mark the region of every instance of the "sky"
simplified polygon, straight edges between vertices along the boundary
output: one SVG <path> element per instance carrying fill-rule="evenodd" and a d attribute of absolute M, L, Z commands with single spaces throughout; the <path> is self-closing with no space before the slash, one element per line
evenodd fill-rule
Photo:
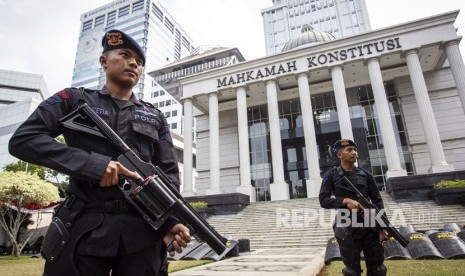
<path fill-rule="evenodd" d="M 42 75 L 51 94 L 71 85 L 78 38 L 81 26 L 80 15 L 93 9 L 109 3 L 114 0 L 0 0 L 0 69 L 32 73 Z M 265 56 L 265 47 L 263 25 L 261 10 L 272 6 L 272 0 L 160 0 L 161 3 L 188 34 L 196 45 L 218 45 L 238 48 L 247 60 Z M 459 35 L 463 36 L 465 28 L 465 0 L 365 0 L 371 24 L 373 30 L 379 29 L 455 10 L 461 10 L 455 23 Z M 462 41 L 460 47 L 463 56 L 465 56 L 465 41 Z"/>

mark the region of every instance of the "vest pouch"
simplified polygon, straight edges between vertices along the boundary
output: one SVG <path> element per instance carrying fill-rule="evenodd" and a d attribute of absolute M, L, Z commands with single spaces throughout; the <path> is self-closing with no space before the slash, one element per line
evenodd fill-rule
<path fill-rule="evenodd" d="M 63 223 L 59 217 L 53 217 L 52 221 L 47 230 L 41 249 L 41 254 L 47 262 L 54 263 L 58 258 L 63 250 L 66 246 L 69 240 L 70 236 L 68 231 Z"/>

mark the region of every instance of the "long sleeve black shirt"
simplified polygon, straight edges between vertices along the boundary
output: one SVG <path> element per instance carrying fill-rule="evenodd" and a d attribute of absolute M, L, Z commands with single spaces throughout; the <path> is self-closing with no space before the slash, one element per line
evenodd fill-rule
<path fill-rule="evenodd" d="M 162 113 L 151 105 L 138 100 L 133 94 L 128 101 L 118 101 L 112 97 L 105 87 L 101 90 L 85 90 L 69 88 L 59 92 L 44 101 L 16 131 L 9 142 L 9 150 L 12 155 L 25 161 L 48 167 L 70 176 L 70 180 L 67 193 L 75 196 L 86 202 L 103 202 L 123 199 L 123 195 L 117 186 L 103 188 L 98 185 L 109 162 L 117 158 L 118 152 L 109 142 L 96 136 L 64 128 L 58 121 L 77 108 L 82 101 L 90 105 L 99 116 L 111 127 L 140 158 L 161 168 L 171 180 L 174 187 L 179 191 L 179 170 L 167 122 Z M 136 213 L 104 214 L 105 218 L 101 226 L 93 231 L 90 236 L 86 237 L 82 242 L 78 253 L 99 256 L 115 256 L 118 252 L 118 247 L 122 241 L 126 252 L 135 252 L 153 245 L 163 233 L 154 233 L 137 214 Z M 62 134 L 67 144 L 57 143 L 54 138 Z"/>

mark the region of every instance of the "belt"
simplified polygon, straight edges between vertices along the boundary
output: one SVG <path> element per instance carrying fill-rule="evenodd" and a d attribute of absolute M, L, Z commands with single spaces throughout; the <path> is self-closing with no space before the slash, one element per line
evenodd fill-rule
<path fill-rule="evenodd" d="M 94 202 L 86 204 L 85 208 L 85 212 L 98 213 L 126 213 L 131 211 L 130 207 L 129 206 L 125 200 L 113 200 L 115 201 L 98 202 Z"/>

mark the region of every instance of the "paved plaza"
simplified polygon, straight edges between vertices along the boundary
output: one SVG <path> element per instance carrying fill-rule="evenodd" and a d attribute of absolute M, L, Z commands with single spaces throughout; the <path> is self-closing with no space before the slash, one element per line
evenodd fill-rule
<path fill-rule="evenodd" d="M 277 249 L 260 249 L 245 253 L 241 253 L 240 256 L 202 266 L 180 271 L 175 273 L 170 273 L 170 275 L 177 276 L 211 276 L 215 275 L 228 276 L 298 276 L 309 276 L 316 275 L 324 265 L 324 256 L 325 248 L 281 248 Z"/>

